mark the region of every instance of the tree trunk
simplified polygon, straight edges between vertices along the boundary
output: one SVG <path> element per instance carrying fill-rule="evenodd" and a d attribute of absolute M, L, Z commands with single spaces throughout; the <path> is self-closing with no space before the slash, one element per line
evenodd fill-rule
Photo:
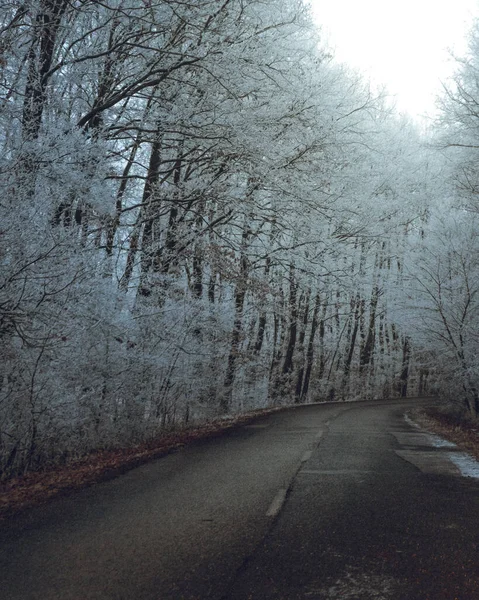
<path fill-rule="evenodd" d="M 403 347 L 402 366 L 400 380 L 400 393 L 401 397 L 407 397 L 408 387 L 409 370 L 410 358 L 410 343 L 409 338 L 405 335 L 403 342 Z"/>
<path fill-rule="evenodd" d="M 239 282 L 236 288 L 234 301 L 235 305 L 235 315 L 230 348 L 227 363 L 226 373 L 223 386 L 224 390 L 220 400 L 220 410 L 222 414 L 227 414 L 231 406 L 232 388 L 234 382 L 236 370 L 236 363 L 238 355 L 242 331 L 244 302 L 246 293 L 246 287 L 243 282 Z"/>
<path fill-rule="evenodd" d="M 194 248 L 193 258 L 192 262 L 193 280 L 192 291 L 194 297 L 199 298 L 203 297 L 203 240 L 199 234 L 202 228 L 202 225 L 204 221 L 205 203 L 204 199 L 202 199 L 197 208 L 197 215 L 195 219 L 196 241 Z"/>
<path fill-rule="evenodd" d="M 258 355 L 261 351 L 263 343 L 267 320 L 266 311 L 263 309 L 260 314 L 258 325 L 258 329 L 254 349 L 254 354 Z M 265 281 L 268 281 L 269 277 L 271 262 L 270 257 L 267 257 L 264 271 L 264 275 Z"/>
<path fill-rule="evenodd" d="M 370 364 L 373 358 L 373 354 L 375 342 L 375 330 L 376 314 L 379 296 L 379 288 L 375 286 L 372 293 L 370 303 L 369 322 L 365 342 L 360 354 L 360 373 L 364 372 L 365 367 Z"/>
<path fill-rule="evenodd" d="M 106 252 L 109 257 L 112 256 L 115 237 L 120 221 L 121 214 L 123 206 L 123 198 L 127 186 L 129 174 L 135 160 L 137 152 L 140 146 L 141 140 L 141 134 L 138 133 L 122 174 L 119 188 L 116 195 L 115 215 L 108 224 L 106 235 Z"/>
<path fill-rule="evenodd" d="M 306 354 L 306 360 L 304 377 L 300 397 L 301 400 L 306 399 L 308 394 L 314 358 L 314 342 L 316 333 L 318 326 L 318 317 L 321 304 L 320 293 L 318 292 L 316 296 L 315 301 L 312 318 L 311 327 L 308 343 Z M 324 338 L 324 320 L 321 321 L 322 327 L 322 335 Z"/>
<path fill-rule="evenodd" d="M 289 312 L 289 320 L 288 339 L 282 371 L 285 380 L 292 371 L 294 366 L 293 361 L 297 335 L 297 320 L 298 316 L 297 295 L 297 289 L 298 285 L 295 276 L 295 269 L 293 264 L 290 264 L 290 283 Z"/>
<path fill-rule="evenodd" d="M 153 237 L 154 225 L 156 218 L 154 207 L 156 190 L 159 180 L 159 172 L 161 161 L 161 141 L 159 135 L 152 145 L 149 164 L 142 197 L 142 204 L 140 209 L 139 222 L 139 227 L 144 222 L 141 247 L 142 252 L 140 266 L 140 281 L 138 289 L 138 295 L 145 297 L 150 296 L 153 290 L 150 278 L 151 272 L 155 270 L 155 257 L 156 253 L 153 244 Z M 130 251 L 127 261 L 127 269 L 122 280 L 123 287 L 127 286 L 131 273 L 134 262 L 134 256 L 138 247 L 136 239 L 134 246 L 130 241 Z M 130 257 L 130 253 L 134 255 Z"/>
<path fill-rule="evenodd" d="M 274 402 L 275 400 L 281 383 L 279 369 L 282 359 L 286 336 L 286 328 L 285 307 L 284 292 L 280 287 L 279 294 L 280 311 L 275 311 L 274 316 L 274 323 L 275 329 L 273 349 L 269 377 L 271 388 L 271 395 Z"/>
<path fill-rule="evenodd" d="M 305 368 L 305 363 L 304 348 L 306 333 L 309 317 L 309 306 L 311 290 L 308 289 L 305 295 L 304 301 L 303 316 L 301 323 L 301 327 L 298 340 L 298 353 L 301 357 L 301 363 L 298 370 L 295 391 L 295 402 L 298 403 L 301 401 L 303 381 Z"/>
<path fill-rule="evenodd" d="M 27 79 L 24 97 L 22 120 L 22 135 L 24 140 L 33 140 L 38 137 L 46 100 L 46 89 L 54 53 L 58 30 L 63 16 L 69 4 L 69 0 L 41 0 L 34 31 L 34 36 L 28 55 L 28 64 Z"/>
<path fill-rule="evenodd" d="M 177 235 L 178 231 L 179 197 L 180 191 L 179 186 L 181 179 L 182 164 L 183 142 L 180 142 L 173 171 L 173 183 L 175 187 L 174 197 L 170 207 L 168 224 L 164 246 L 161 259 L 161 272 L 166 275 L 170 270 L 177 258 L 177 250 L 178 240 Z"/>
<path fill-rule="evenodd" d="M 349 337 L 348 347 L 344 363 L 342 391 L 345 395 L 348 381 L 350 376 L 351 368 L 354 352 L 356 345 L 357 335 L 359 330 L 361 298 L 358 293 L 354 302 L 353 301 L 354 312 L 352 316 L 352 327 L 348 337 Z"/>
<path fill-rule="evenodd" d="M 224 414 L 228 413 L 231 406 L 232 390 L 236 372 L 236 363 L 239 352 L 240 343 L 243 326 L 243 317 L 244 303 L 247 289 L 248 281 L 249 262 L 246 254 L 251 234 L 251 216 L 249 213 L 245 218 L 242 235 L 240 261 L 240 269 L 234 295 L 235 313 L 230 349 L 227 362 L 226 373 L 223 386 L 223 391 L 220 401 L 220 411 Z"/>

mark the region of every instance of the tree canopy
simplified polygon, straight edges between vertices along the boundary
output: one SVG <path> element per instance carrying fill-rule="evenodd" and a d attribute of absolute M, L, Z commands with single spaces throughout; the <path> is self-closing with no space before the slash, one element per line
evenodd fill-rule
<path fill-rule="evenodd" d="M 477 308 L 477 154 L 478 149 L 477 24 L 472 32 L 469 56 L 459 61 L 457 75 L 442 97 L 442 113 L 432 135 L 426 138 L 358 73 L 335 61 L 302 0 L 147 0 L 82 1 L 60 0 L 0 0 L 0 223 L 0 333 L 1 337 L 0 468 L 5 477 L 106 447 L 121 446 L 149 439 L 165 428 L 253 408 L 292 403 L 433 394 L 452 396 L 474 416 L 478 413 Z"/>

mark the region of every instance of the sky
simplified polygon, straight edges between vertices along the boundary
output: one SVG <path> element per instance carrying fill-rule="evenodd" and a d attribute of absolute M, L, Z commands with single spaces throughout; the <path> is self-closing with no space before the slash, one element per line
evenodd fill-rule
<path fill-rule="evenodd" d="M 336 58 L 367 73 L 373 82 L 386 85 L 390 92 L 394 94 L 398 109 L 420 119 L 426 114 L 434 116 L 436 95 L 440 92 L 442 82 L 453 73 L 454 66 L 449 49 L 461 56 L 465 53 L 467 46 L 466 38 L 474 17 L 479 15 L 479 0 L 309 0 L 317 22 L 322 28 L 330 45 L 334 48 Z"/>

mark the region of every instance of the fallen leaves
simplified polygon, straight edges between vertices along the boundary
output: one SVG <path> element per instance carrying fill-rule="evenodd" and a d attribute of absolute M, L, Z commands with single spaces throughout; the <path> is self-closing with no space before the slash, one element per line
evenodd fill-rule
<path fill-rule="evenodd" d="M 167 433 L 163 432 L 157 439 L 127 448 L 97 451 L 84 458 L 62 466 L 13 478 L 0 484 L 0 519 L 8 518 L 21 511 L 45 502 L 54 497 L 116 477 L 135 467 L 178 450 L 196 441 L 221 435 L 228 430 L 250 422 L 261 416 L 282 409 L 273 408 L 256 411 L 233 417 L 217 420 L 204 424 Z"/>
<path fill-rule="evenodd" d="M 417 408 L 410 412 L 410 417 L 422 427 L 456 444 L 460 448 L 479 459 L 479 437 L 478 432 L 479 424 L 465 419 L 461 419 L 453 414 L 448 413 L 434 408 Z"/>

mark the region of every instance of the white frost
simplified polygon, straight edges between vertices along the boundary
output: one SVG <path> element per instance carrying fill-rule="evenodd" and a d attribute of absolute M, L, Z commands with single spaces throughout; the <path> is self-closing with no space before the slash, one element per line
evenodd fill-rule
<path fill-rule="evenodd" d="M 448 457 L 452 463 L 460 469 L 462 475 L 466 477 L 479 478 L 479 462 L 468 454 L 464 453 L 452 452 L 448 454 Z"/>
<path fill-rule="evenodd" d="M 453 448 L 457 447 L 455 443 L 452 442 L 439 437 L 435 435 L 429 434 L 429 437 L 433 446 L 437 448 L 447 448 L 445 447 Z"/>

